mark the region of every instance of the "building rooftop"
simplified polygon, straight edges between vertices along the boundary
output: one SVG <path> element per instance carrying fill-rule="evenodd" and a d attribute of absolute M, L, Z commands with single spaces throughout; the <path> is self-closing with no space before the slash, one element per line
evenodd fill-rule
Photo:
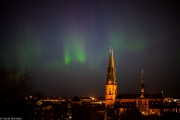
<path fill-rule="evenodd" d="M 133 99 L 140 98 L 140 94 L 118 94 L 116 98 L 117 99 Z M 163 99 L 163 98 L 162 94 L 144 94 L 145 99 L 146 98 L 153 99 Z"/>

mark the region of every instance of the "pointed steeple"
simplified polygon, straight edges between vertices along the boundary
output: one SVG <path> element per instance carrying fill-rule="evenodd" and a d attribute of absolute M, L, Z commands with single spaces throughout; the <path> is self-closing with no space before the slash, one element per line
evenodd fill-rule
<path fill-rule="evenodd" d="M 144 78 L 143 73 L 143 69 L 142 67 L 141 79 L 141 85 L 144 84 Z"/>
<path fill-rule="evenodd" d="M 105 106 L 114 106 L 116 97 L 117 95 L 117 86 L 116 75 L 116 71 L 114 63 L 113 48 L 112 50 L 110 46 L 109 61 L 107 71 L 107 80 L 105 92 Z"/>
<path fill-rule="evenodd" d="M 144 98 L 144 94 L 145 90 L 144 82 L 143 69 L 142 67 L 141 80 L 141 86 L 140 90 L 141 94 L 140 98 Z"/>
<path fill-rule="evenodd" d="M 109 62 L 107 70 L 108 74 L 107 75 L 107 81 L 110 85 L 110 83 L 115 84 L 116 84 L 116 71 L 114 63 L 113 48 L 112 50 L 110 46 L 109 60 Z"/>
<path fill-rule="evenodd" d="M 113 49 L 112 50 L 110 46 L 110 48 L 109 60 L 109 64 L 108 67 L 110 68 L 114 68 L 115 66 L 114 67 L 114 62 Z"/>

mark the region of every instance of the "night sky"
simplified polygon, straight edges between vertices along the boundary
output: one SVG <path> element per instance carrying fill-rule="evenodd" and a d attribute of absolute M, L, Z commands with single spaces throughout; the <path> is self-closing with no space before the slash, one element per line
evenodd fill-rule
<path fill-rule="evenodd" d="M 80 96 L 105 96 L 105 87 L 107 76 L 107 72 L 109 52 L 110 46 L 113 50 L 116 70 L 116 75 L 118 86 L 118 93 L 140 93 L 140 87 L 141 71 L 143 67 L 144 73 L 145 93 L 159 93 L 163 90 L 165 96 L 180 96 L 180 20 L 180 11 L 178 3 L 167 2 L 156 0 L 142 0 L 137 2 L 136 0 L 115 1 L 109 0 L 63 0 L 39 0 L 35 1 L 29 0 L 20 1 L 2 0 L 0 4 L 0 67 L 4 66 L 8 68 L 16 67 L 21 72 L 29 72 L 33 77 L 32 81 L 36 86 L 35 90 L 44 92 L 49 96 L 75 96 L 76 94 Z"/>

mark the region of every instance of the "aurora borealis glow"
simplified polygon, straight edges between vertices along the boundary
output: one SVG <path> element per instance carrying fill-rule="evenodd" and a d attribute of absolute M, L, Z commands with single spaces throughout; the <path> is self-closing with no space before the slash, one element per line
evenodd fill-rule
<path fill-rule="evenodd" d="M 110 45 L 114 51 L 114 55 L 118 87 L 118 93 L 139 93 L 140 87 L 140 81 L 141 69 L 144 68 L 144 75 L 146 90 L 149 93 L 159 93 L 162 89 L 165 95 L 173 95 L 177 97 L 179 89 L 178 84 L 180 84 L 179 78 L 180 56 L 179 40 L 180 40 L 179 32 L 180 24 L 179 25 L 180 17 L 178 3 L 163 2 L 159 1 L 141 1 L 135 2 L 131 1 L 91 0 L 65 0 L 41 1 L 18 1 L 14 2 L 6 1 L 1 2 L 0 7 L 1 18 L 0 27 L 0 66 L 4 66 L 8 68 L 16 67 L 21 71 L 29 71 L 33 78 L 33 82 L 37 85 L 36 90 L 45 91 L 47 95 L 54 96 L 73 96 L 77 94 L 81 96 L 104 96 L 105 86 L 106 81 L 109 51 Z"/>

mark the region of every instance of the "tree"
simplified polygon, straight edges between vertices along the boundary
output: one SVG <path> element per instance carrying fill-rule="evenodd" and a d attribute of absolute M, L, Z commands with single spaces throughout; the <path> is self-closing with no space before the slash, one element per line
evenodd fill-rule
<path fill-rule="evenodd" d="M 29 76 L 29 72 L 25 73 L 26 72 L 19 73 L 17 69 L 16 68 L 8 69 L 4 68 L 0 68 L 0 95 L 1 113 L 7 113 L 8 111 L 8 115 L 12 114 L 9 112 L 11 110 L 12 113 L 12 107 L 14 109 L 13 113 L 16 113 L 17 108 L 20 108 L 20 103 L 24 96 L 27 96 L 30 92 L 35 86 L 31 83 L 32 77 Z"/>
<path fill-rule="evenodd" d="M 1 96 L 5 98 L 5 99 L 17 97 L 21 97 L 28 94 L 34 87 L 35 86 L 31 83 L 32 77 L 29 76 L 29 72 L 25 73 L 18 73 L 18 70 L 15 68 L 9 69 L 9 70 L 5 68 L 1 68 L 0 71 L 0 92 Z"/>

